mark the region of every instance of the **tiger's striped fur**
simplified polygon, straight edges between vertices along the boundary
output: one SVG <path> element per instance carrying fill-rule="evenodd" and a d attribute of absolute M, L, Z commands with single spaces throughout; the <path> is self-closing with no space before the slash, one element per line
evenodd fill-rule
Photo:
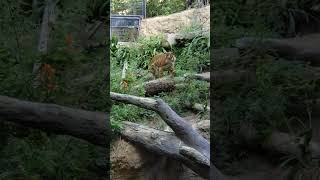
<path fill-rule="evenodd" d="M 163 71 L 168 71 L 168 72 L 172 77 L 176 74 L 175 73 L 174 67 L 176 59 L 175 55 L 171 52 L 165 52 L 167 53 L 163 53 L 155 55 L 152 59 L 149 65 L 149 71 L 152 73 L 155 78 L 159 78 L 163 76 Z"/>

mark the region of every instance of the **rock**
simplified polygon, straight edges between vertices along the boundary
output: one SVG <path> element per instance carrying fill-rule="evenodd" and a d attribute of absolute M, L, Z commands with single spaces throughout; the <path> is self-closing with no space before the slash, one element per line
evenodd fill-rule
<path fill-rule="evenodd" d="M 185 27 L 189 27 L 193 24 L 198 23 L 203 25 L 203 30 L 210 31 L 210 6 L 205 6 L 207 7 L 195 9 L 191 9 L 176 13 L 166 16 L 161 16 L 150 18 L 144 19 L 141 21 L 141 25 L 139 35 L 142 36 L 149 36 L 158 35 L 162 33 L 172 33 L 174 34 L 179 32 Z"/>

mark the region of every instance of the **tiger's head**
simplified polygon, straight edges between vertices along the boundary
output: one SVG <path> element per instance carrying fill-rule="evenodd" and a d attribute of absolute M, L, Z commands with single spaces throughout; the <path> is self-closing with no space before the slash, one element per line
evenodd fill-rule
<path fill-rule="evenodd" d="M 172 61 L 170 62 L 175 62 L 176 60 L 176 58 L 174 54 L 172 53 L 174 52 L 167 52 L 165 53 L 166 55 L 166 59 Z"/>

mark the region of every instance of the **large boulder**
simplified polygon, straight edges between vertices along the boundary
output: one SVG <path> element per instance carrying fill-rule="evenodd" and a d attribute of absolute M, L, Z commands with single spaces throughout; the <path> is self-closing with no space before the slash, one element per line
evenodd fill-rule
<path fill-rule="evenodd" d="M 151 18 L 143 19 L 141 23 L 140 32 L 140 36 L 149 36 L 158 35 L 162 33 L 172 33 L 174 34 L 179 32 L 185 27 L 190 27 L 193 23 L 198 23 L 203 25 L 203 30 L 209 32 L 210 30 L 210 6 L 207 6 L 203 8 L 191 9 L 176 13 L 166 16 L 159 16 Z"/>

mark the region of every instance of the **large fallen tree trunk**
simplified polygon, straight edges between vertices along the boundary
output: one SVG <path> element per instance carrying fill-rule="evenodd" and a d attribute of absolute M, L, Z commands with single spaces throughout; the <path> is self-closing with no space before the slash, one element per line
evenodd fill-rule
<path fill-rule="evenodd" d="M 201 154 L 196 150 L 187 146 L 171 132 L 162 131 L 151 128 L 137 124 L 129 122 L 123 122 L 123 128 L 120 135 L 130 142 L 141 146 L 151 152 L 156 153 L 160 155 L 164 155 L 168 157 L 184 163 L 188 167 L 203 177 L 208 178 L 208 173 L 210 168 L 210 179 L 219 180 L 228 180 L 228 177 L 224 175 L 211 163 L 211 167 L 208 159 Z M 210 126 L 206 126 L 206 130 L 208 130 Z M 200 129 L 202 127 L 195 127 Z"/>
<path fill-rule="evenodd" d="M 147 150 L 160 155 L 164 155 L 168 157 L 179 161 L 184 163 L 188 167 L 203 177 L 208 178 L 208 173 L 210 169 L 210 164 L 209 160 L 201 154 L 198 151 L 190 149 L 184 148 L 186 145 L 171 132 L 162 131 L 151 128 L 133 123 L 127 122 L 123 122 L 123 130 L 121 131 L 121 135 L 130 142 L 139 145 L 143 147 Z M 192 155 L 183 155 L 188 153 Z M 197 152 L 199 154 L 193 153 Z M 184 153 L 179 152 L 183 151 Z"/>
<path fill-rule="evenodd" d="M 161 99 L 156 99 L 146 98 L 111 92 L 110 96 L 112 100 L 114 100 L 134 105 L 157 112 L 160 116 L 169 126 L 183 142 L 201 152 L 205 157 L 210 158 L 210 146 L 209 142 L 205 139 L 189 124 L 182 118 L 177 114 Z"/>
<path fill-rule="evenodd" d="M 63 135 L 69 135 L 86 140 L 91 143 L 99 146 L 106 147 L 108 143 L 110 135 L 108 114 L 100 112 L 93 112 L 61 106 L 53 104 L 49 104 L 39 103 L 24 101 L 4 96 L 0 96 L 0 118 L 1 120 L 14 122 L 28 127 L 41 129 L 50 132 Z"/>
<path fill-rule="evenodd" d="M 169 92 L 173 91 L 176 87 L 176 83 L 174 79 L 170 78 L 159 78 L 161 79 L 157 79 L 149 81 L 144 84 L 145 94 L 147 96 L 151 96 L 156 95 L 161 92 Z"/>
<path fill-rule="evenodd" d="M 315 65 L 320 65 L 320 52 L 319 48 L 320 42 L 320 34 L 313 34 L 300 37 L 281 39 L 272 39 L 274 38 L 261 39 L 249 37 L 242 38 L 237 40 L 235 46 L 241 49 L 245 49 L 255 47 L 266 49 L 270 49 L 275 52 L 282 56 L 290 58 L 293 60 L 297 59 L 298 60 L 309 61 Z"/>
<path fill-rule="evenodd" d="M 169 139 L 158 138 L 161 136 L 159 135 L 154 136 L 151 132 L 147 131 L 151 134 L 143 136 L 127 137 L 131 142 L 137 143 L 150 150 L 157 153 L 164 155 L 173 156 L 179 158 L 183 162 L 191 169 L 203 177 L 207 178 L 211 175 L 220 179 L 227 179 L 220 171 L 215 168 L 210 168 L 210 145 L 208 141 L 195 129 L 182 118 L 177 114 L 161 99 L 155 99 L 140 97 L 117 93 L 111 92 L 110 96 L 112 100 L 135 105 L 142 108 L 151 110 L 157 112 L 161 117 L 173 131 L 175 135 L 181 140 L 181 143 L 174 142 L 173 145 Z M 157 145 L 154 145 L 155 141 L 146 142 L 150 141 L 145 138 L 158 139 Z M 134 128 L 134 131 L 142 130 L 138 127 Z M 214 172 L 209 173 L 209 169 Z M 174 155 L 171 153 L 175 151 Z"/>

